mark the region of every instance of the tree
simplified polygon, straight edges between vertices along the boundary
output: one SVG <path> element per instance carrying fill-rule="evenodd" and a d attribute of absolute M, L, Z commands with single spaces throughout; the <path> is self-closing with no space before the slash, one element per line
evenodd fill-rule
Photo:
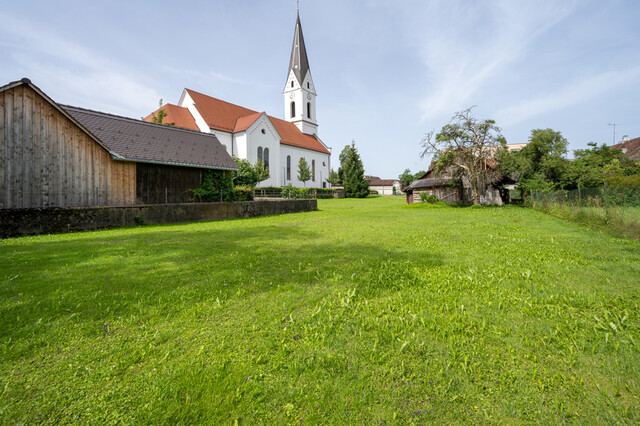
<path fill-rule="evenodd" d="M 524 197 L 532 192 L 545 191 L 570 187 L 575 180 L 575 173 L 571 164 L 565 157 L 567 151 L 568 141 L 562 136 L 561 132 L 549 129 L 536 129 L 532 130 L 529 142 L 520 152 L 502 152 L 499 156 L 500 167 L 504 173 L 511 173 L 518 181 Z"/>
<path fill-rule="evenodd" d="M 411 173 L 410 169 L 406 168 L 403 173 L 398 176 L 398 178 L 401 182 L 402 183 L 402 187 L 405 188 L 409 186 L 412 182 L 416 180 L 420 177 L 426 172 L 424 171 L 420 171 L 416 173 Z"/>
<path fill-rule="evenodd" d="M 156 113 L 158 114 L 154 113 L 152 115 L 152 122 L 158 124 L 164 124 L 168 126 L 175 126 L 174 122 L 167 123 L 163 123 L 165 117 L 169 114 L 163 109 L 161 109 Z M 161 108 L 163 103 L 162 97 L 159 101 L 159 107 Z"/>
<path fill-rule="evenodd" d="M 302 181 L 305 187 L 306 187 L 306 181 L 310 180 L 311 178 L 311 171 L 309 165 L 304 157 L 301 157 L 298 164 L 298 180 Z"/>
<path fill-rule="evenodd" d="M 239 158 L 233 155 L 233 159 L 239 169 L 233 172 L 233 181 L 236 186 L 246 186 L 255 187 L 258 183 L 267 179 L 270 177 L 269 171 L 261 162 L 257 162 L 256 165 L 252 165 L 248 160 Z"/>
<path fill-rule="evenodd" d="M 495 121 L 489 119 L 480 121 L 471 115 L 472 107 L 465 110 L 455 113 L 450 122 L 442 128 L 440 132 L 433 136 L 433 131 L 426 134 L 422 140 L 423 151 L 421 156 L 433 155 L 437 159 L 436 166 L 439 170 L 448 170 L 457 175 L 466 176 L 469 181 L 471 188 L 473 203 L 480 204 L 480 194 L 486 190 L 486 186 L 496 180 L 497 176 L 491 168 L 487 166 L 487 161 L 493 159 L 500 147 L 505 144 L 504 138 L 500 133 L 500 128 L 496 126 Z"/>
<path fill-rule="evenodd" d="M 352 142 L 352 144 L 345 147 L 340 155 L 341 167 L 344 176 L 343 180 L 346 197 L 355 198 L 363 198 L 369 195 L 369 183 L 364 177 L 364 168 L 358 152 L 355 146 L 355 142 Z"/>
<path fill-rule="evenodd" d="M 326 179 L 327 182 L 332 185 L 336 185 L 340 182 L 338 173 L 332 169 L 331 169 L 327 178 Z"/>

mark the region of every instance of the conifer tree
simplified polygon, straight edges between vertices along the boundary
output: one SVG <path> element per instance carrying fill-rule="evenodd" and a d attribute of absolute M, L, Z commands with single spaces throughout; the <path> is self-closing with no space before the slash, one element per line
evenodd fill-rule
<path fill-rule="evenodd" d="M 345 196 L 351 198 L 363 198 L 369 195 L 369 184 L 364 177 L 364 168 L 358 152 L 355 146 L 355 141 L 351 145 L 347 145 L 340 155 L 341 163 L 341 169 L 343 170 L 344 178 L 344 182 Z"/>

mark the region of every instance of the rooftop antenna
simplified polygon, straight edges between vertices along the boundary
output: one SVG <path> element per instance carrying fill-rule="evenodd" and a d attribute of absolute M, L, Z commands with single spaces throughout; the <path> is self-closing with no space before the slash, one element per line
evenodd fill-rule
<path fill-rule="evenodd" d="M 616 143 L 615 137 L 616 131 L 615 133 L 616 126 L 620 126 L 622 124 L 618 123 L 608 123 L 608 125 L 613 127 L 613 141 L 612 145 L 615 145 Z"/>

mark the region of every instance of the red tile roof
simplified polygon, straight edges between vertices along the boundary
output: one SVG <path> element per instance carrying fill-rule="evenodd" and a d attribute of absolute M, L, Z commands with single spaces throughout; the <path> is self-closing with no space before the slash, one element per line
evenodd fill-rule
<path fill-rule="evenodd" d="M 193 117 L 188 109 L 172 104 L 165 104 L 151 114 L 144 118 L 144 121 L 151 122 L 154 114 L 157 115 L 160 110 L 164 110 L 167 115 L 163 118 L 163 123 L 175 123 L 175 126 L 192 130 L 199 130 Z"/>
<path fill-rule="evenodd" d="M 233 132 L 238 132 L 247 130 L 263 113 L 256 112 L 256 113 L 243 117 L 238 118 L 234 128 Z"/>
<path fill-rule="evenodd" d="M 636 159 L 640 159 L 640 137 L 633 139 L 612 146 L 612 148 L 616 148 L 622 150 L 628 157 Z"/>
<path fill-rule="evenodd" d="M 189 89 L 185 89 L 194 102 L 197 109 L 202 116 L 209 127 L 215 129 L 229 132 L 233 132 L 245 130 L 259 117 L 261 113 L 217 99 Z M 268 116 L 281 138 L 281 143 L 284 144 L 308 149 L 328 154 L 330 153 L 326 147 L 314 136 L 303 134 L 295 124 L 283 120 Z"/>

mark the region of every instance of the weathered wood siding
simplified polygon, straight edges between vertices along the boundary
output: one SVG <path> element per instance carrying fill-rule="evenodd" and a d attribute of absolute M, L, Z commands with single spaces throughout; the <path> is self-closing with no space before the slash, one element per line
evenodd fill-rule
<path fill-rule="evenodd" d="M 136 178 L 136 163 L 115 161 L 108 152 L 28 86 L 23 85 L 0 92 L 0 208 L 66 207 L 71 206 L 107 206 L 130 205 L 135 203 Z"/>
<path fill-rule="evenodd" d="M 142 163 L 136 163 L 136 196 L 138 204 L 150 204 L 181 203 L 190 202 L 192 198 L 192 194 L 189 190 L 197 188 L 202 182 L 203 176 L 203 169 L 196 168 Z"/>

